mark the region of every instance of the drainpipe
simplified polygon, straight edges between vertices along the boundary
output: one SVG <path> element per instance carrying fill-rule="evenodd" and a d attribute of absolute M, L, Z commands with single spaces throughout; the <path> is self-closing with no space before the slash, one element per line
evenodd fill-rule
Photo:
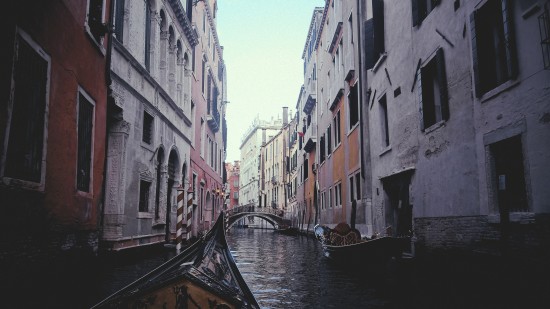
<path fill-rule="evenodd" d="M 360 152 L 360 160 L 361 160 L 360 164 L 361 176 L 363 180 L 365 180 L 364 165 L 363 130 L 363 111 L 362 96 L 363 89 L 362 84 L 364 83 L 362 75 L 362 63 L 361 58 L 362 52 L 361 45 L 362 47 L 361 34 L 361 19 L 360 17 L 362 13 L 361 6 L 362 1 L 356 0 L 357 7 L 358 13 L 356 19 L 358 26 L 357 36 L 358 36 L 358 64 L 359 79 L 360 85 L 359 83 L 360 88 L 358 92 L 359 109 L 360 113 L 359 121 L 360 127 L 360 139 L 361 143 Z"/>
<path fill-rule="evenodd" d="M 98 223 L 98 237 L 102 239 L 104 216 L 104 208 L 106 192 L 106 181 L 107 166 L 108 144 L 109 114 L 109 99 L 111 96 L 111 89 L 110 87 L 112 83 L 111 73 L 110 66 L 111 68 L 113 31 L 114 8 L 115 0 L 110 0 L 109 9 L 108 39 L 107 43 L 105 71 L 105 82 L 107 89 L 106 106 L 106 110 L 105 133 L 105 146 L 103 170 L 103 179 L 101 196 L 100 201 L 100 205 L 98 211 L 99 214 L 97 219 Z"/>

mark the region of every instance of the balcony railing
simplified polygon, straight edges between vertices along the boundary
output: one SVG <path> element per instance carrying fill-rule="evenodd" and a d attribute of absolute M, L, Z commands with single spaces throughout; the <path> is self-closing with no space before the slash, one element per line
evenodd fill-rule
<path fill-rule="evenodd" d="M 220 115 L 217 109 L 211 109 L 209 114 L 207 116 L 207 122 L 209 126 L 213 132 L 217 132 L 219 130 L 220 126 Z"/>

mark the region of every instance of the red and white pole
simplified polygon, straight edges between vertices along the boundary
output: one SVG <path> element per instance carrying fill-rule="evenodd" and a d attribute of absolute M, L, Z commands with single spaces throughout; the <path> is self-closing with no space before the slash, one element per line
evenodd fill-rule
<path fill-rule="evenodd" d="M 182 239 L 187 235 L 183 235 L 184 233 L 184 228 L 185 230 L 185 234 L 186 234 L 187 230 L 183 223 L 184 218 L 183 214 L 184 210 L 184 191 L 182 186 L 181 186 L 177 188 L 178 195 L 177 196 L 177 212 L 176 235 L 176 248 L 178 255 L 180 252 L 182 244 Z"/>
<path fill-rule="evenodd" d="M 186 215 L 186 230 L 188 236 L 191 232 L 192 216 L 192 211 L 194 196 L 194 191 L 190 188 L 188 192 L 187 208 Z"/>

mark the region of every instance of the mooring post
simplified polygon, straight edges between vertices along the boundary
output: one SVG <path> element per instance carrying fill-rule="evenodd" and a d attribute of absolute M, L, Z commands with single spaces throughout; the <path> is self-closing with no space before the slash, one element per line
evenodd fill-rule
<path fill-rule="evenodd" d="M 183 220 L 184 204 L 183 199 L 184 201 L 184 189 L 182 185 L 180 185 L 177 189 L 177 212 L 176 235 L 176 248 L 177 254 L 179 254 L 181 249 L 182 241 L 183 228 L 184 228 Z"/>

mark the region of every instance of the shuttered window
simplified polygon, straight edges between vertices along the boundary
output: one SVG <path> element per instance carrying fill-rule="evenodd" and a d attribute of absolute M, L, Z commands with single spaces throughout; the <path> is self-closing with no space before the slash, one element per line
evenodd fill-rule
<path fill-rule="evenodd" d="M 96 42 L 100 43 L 102 38 L 105 34 L 107 29 L 103 22 L 103 9 L 104 5 L 103 0 L 89 0 L 88 15 L 88 26 L 91 33 Z"/>
<path fill-rule="evenodd" d="M 90 192 L 91 167 L 92 147 L 93 143 L 92 139 L 93 135 L 94 106 L 86 97 L 83 93 L 79 93 L 78 114 L 78 147 L 77 178 L 77 190 L 84 192 Z"/>
<path fill-rule="evenodd" d="M 349 108 L 349 128 L 350 130 L 358 123 L 359 119 L 359 112 L 357 83 L 354 86 L 350 87 L 350 92 L 348 96 Z"/>
<path fill-rule="evenodd" d="M 440 4 L 441 0 L 411 0 L 412 4 L 412 22 L 413 26 L 419 26 L 422 22 L 435 7 Z"/>
<path fill-rule="evenodd" d="M 448 94 L 443 49 L 438 49 L 434 58 L 419 70 L 417 78 L 417 85 L 420 107 L 421 131 L 443 120 L 449 120 Z"/>
<path fill-rule="evenodd" d="M 119 42 L 123 42 L 123 34 L 124 20 L 125 0 L 116 0 L 116 6 L 115 27 L 115 35 L 116 37 Z"/>
<path fill-rule="evenodd" d="M 478 98 L 490 90 L 517 76 L 517 65 L 513 24 L 513 8 L 508 0 L 490 0 L 477 10 L 470 15 L 470 23 L 472 46 L 472 56 L 474 71 L 475 93 Z"/>
<path fill-rule="evenodd" d="M 148 212 L 149 210 L 149 202 L 150 192 L 151 182 L 143 180 L 140 180 L 139 207 L 139 212 Z"/>
<path fill-rule="evenodd" d="M 319 145 L 320 149 L 320 163 L 324 162 L 325 160 L 325 135 L 321 136 Z"/>
<path fill-rule="evenodd" d="M 383 146 L 386 147 L 390 145 L 389 131 L 389 127 L 388 112 L 386 95 L 385 94 L 380 98 L 379 103 L 380 115 L 381 131 L 381 135 L 383 143 Z"/>
<path fill-rule="evenodd" d="M 332 152 L 332 139 L 331 134 L 332 136 L 331 128 L 330 124 L 327 129 L 327 142 L 326 140 L 327 146 L 327 156 L 331 154 Z"/>
<path fill-rule="evenodd" d="M 152 143 L 153 128 L 153 124 L 154 118 L 150 114 L 144 111 L 143 116 L 143 124 L 142 141 L 148 144 Z"/>
<path fill-rule="evenodd" d="M 372 6 L 373 18 L 370 19 L 364 22 L 364 45 L 366 68 L 371 70 L 380 57 L 385 52 L 384 33 L 384 4 L 383 0 L 372 0 Z"/>
<path fill-rule="evenodd" d="M 14 62 L 13 81 L 12 106 L 5 166 L 5 176 L 37 183 L 41 182 L 44 141 L 46 99 L 48 74 L 48 62 L 28 43 L 19 35 L 17 35 Z"/>

